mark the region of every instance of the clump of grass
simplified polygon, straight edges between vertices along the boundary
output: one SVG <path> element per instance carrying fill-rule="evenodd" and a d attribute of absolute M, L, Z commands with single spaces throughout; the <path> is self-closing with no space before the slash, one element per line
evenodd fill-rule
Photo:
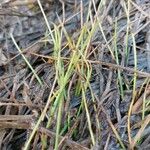
<path fill-rule="evenodd" d="M 76 43 L 77 44 L 73 44 L 76 42 L 72 42 L 70 38 L 67 33 L 67 32 L 64 27 L 62 28 L 66 38 L 68 42 L 68 44 L 72 50 L 72 54 L 70 60 L 70 61 L 66 70 L 66 73 L 64 73 L 64 77 L 60 80 L 62 80 L 60 87 L 60 92 L 59 92 L 62 96 L 62 97 L 58 95 L 56 98 L 55 103 L 57 99 L 57 98 L 61 100 L 58 100 L 58 108 L 59 106 L 58 112 L 57 125 L 56 136 L 55 145 L 55 149 L 58 149 L 59 138 L 58 140 L 60 130 L 61 118 L 62 104 L 63 103 L 59 102 L 64 100 L 64 96 L 62 95 L 63 91 L 65 96 L 66 92 L 67 91 L 64 91 L 66 85 L 67 85 L 70 78 L 73 74 L 74 72 L 81 63 L 82 65 L 82 73 L 85 74 L 84 70 L 83 69 L 83 62 L 79 61 L 80 59 L 81 58 L 82 58 L 81 60 L 86 61 L 86 55 L 89 44 L 96 28 L 96 24 L 94 25 L 93 25 L 92 29 L 91 29 L 88 31 L 86 26 L 83 26 L 81 30 L 80 34 Z M 82 87 L 82 96 L 84 100 L 84 102 L 86 109 L 88 122 L 90 134 L 91 134 L 92 143 L 95 144 L 94 137 L 91 127 L 90 117 L 89 116 L 87 107 L 85 99 L 85 90 L 88 87 L 84 87 L 85 88 L 83 91 L 83 86 Z M 89 68 L 89 64 L 87 64 L 86 68 L 88 71 L 88 83 L 90 78 L 90 73 L 91 73 L 88 68 Z M 86 39 L 85 37 L 86 34 Z M 65 68 L 64 69 L 65 71 Z"/>
<path fill-rule="evenodd" d="M 82 5 L 81 1 L 81 28 L 77 37 L 74 39 L 70 36 L 66 29 L 64 25 L 65 19 L 65 13 L 63 8 L 63 21 L 58 17 L 60 25 L 53 24 L 54 30 L 52 31 L 44 11 L 40 2 L 40 0 L 38 0 L 38 3 L 46 23 L 48 30 L 50 36 L 48 40 L 50 40 L 53 44 L 53 48 L 54 52 L 52 57 L 55 68 L 55 77 L 52 88 L 47 101 L 46 105 L 39 118 L 36 124 L 33 128 L 33 130 L 26 144 L 24 149 L 27 150 L 40 124 L 44 120 L 45 116 L 47 119 L 46 128 L 50 128 L 56 119 L 55 128 L 56 135 L 54 143 L 54 148 L 55 150 L 59 149 L 60 139 L 59 140 L 60 135 L 65 134 L 71 126 L 71 118 L 69 112 L 67 112 L 67 120 L 62 120 L 62 115 L 64 111 L 64 106 L 67 95 L 68 89 L 68 85 L 74 73 L 78 73 L 79 75 L 77 78 L 77 84 L 75 87 L 75 94 L 82 96 L 82 103 L 76 114 L 76 117 L 80 115 L 82 109 L 85 109 L 87 120 L 88 127 L 92 144 L 93 146 L 97 141 L 92 128 L 91 115 L 88 107 L 86 93 L 89 88 L 92 96 L 92 100 L 94 103 L 95 97 L 90 86 L 90 81 L 92 73 L 92 67 L 88 58 L 88 49 L 93 36 L 96 31 L 100 31 L 110 53 L 113 60 L 119 66 L 119 57 L 117 43 L 118 34 L 117 29 L 117 18 L 115 22 L 113 41 L 114 52 L 108 42 L 102 26 L 102 21 L 99 16 L 98 11 L 105 5 L 106 1 L 101 1 L 96 11 L 96 5 L 94 0 L 90 4 L 89 6 L 93 5 L 95 13 L 96 14 L 94 20 L 92 19 L 91 14 L 90 6 L 85 23 L 83 22 Z M 136 46 L 134 34 L 132 34 L 133 45 L 134 55 L 134 69 L 133 86 L 132 99 L 128 113 L 128 135 L 130 146 L 131 148 L 133 143 L 135 144 L 140 138 L 141 134 L 149 122 L 149 118 L 145 117 L 145 113 L 149 107 L 150 102 L 146 98 L 146 94 L 143 101 L 143 109 L 142 116 L 144 121 L 145 119 L 145 124 L 143 125 L 133 140 L 131 136 L 130 118 L 134 101 L 136 96 L 137 65 Z M 130 21 L 129 17 L 130 7 L 130 3 L 128 0 L 128 9 L 125 4 L 125 12 L 127 16 L 126 42 L 125 53 L 125 58 L 127 63 L 129 53 L 128 49 L 129 29 L 130 29 L 129 25 Z M 119 142 L 122 148 L 125 149 L 124 143 L 122 141 L 116 128 L 111 121 L 110 117 L 106 114 L 108 122 L 114 133 L 116 138 Z M 123 80 L 121 74 L 120 68 L 118 67 L 117 71 L 117 75 L 118 79 L 121 98 L 124 99 Z M 47 144 L 47 137 L 42 135 L 42 148 L 46 150 Z M 68 58 L 63 58 L 62 53 L 64 47 L 69 50 L 69 54 Z M 96 121 L 99 131 L 100 129 L 100 125 L 98 117 L 96 113 Z M 30 65 L 28 64 L 38 80 L 40 84 L 42 82 L 40 80 Z M 93 104 L 94 111 L 97 111 L 96 105 Z M 62 46 L 62 42 L 65 38 L 65 45 Z M 24 56 L 23 57 L 27 63 L 28 62 Z M 76 130 L 74 130 L 75 135 L 76 137 Z"/>
<path fill-rule="evenodd" d="M 55 94 L 52 90 L 51 92 L 46 105 L 39 119 L 32 132 L 28 141 L 25 146 L 25 150 L 27 150 L 32 139 L 38 127 L 46 114 L 46 111 L 49 109 L 50 111 L 50 115 L 46 127 L 49 128 L 55 113 L 56 115 L 57 113 L 56 130 L 55 144 L 54 149 L 56 150 L 58 149 L 59 141 L 59 134 L 60 136 L 62 130 L 66 128 L 66 126 L 62 127 L 61 122 L 64 101 L 67 94 L 67 86 L 71 77 L 74 73 L 74 72 L 78 70 L 83 77 L 84 77 L 85 81 L 81 81 L 80 85 L 81 85 L 82 96 L 88 122 L 88 125 L 91 137 L 92 143 L 94 146 L 95 142 L 94 136 L 91 125 L 90 116 L 88 110 L 85 93 L 88 86 L 91 75 L 91 67 L 89 63 L 87 62 L 86 58 L 89 45 L 93 35 L 96 30 L 98 24 L 96 20 L 95 21 L 93 25 L 92 24 L 91 29 L 85 25 L 83 25 L 80 31 L 80 33 L 76 41 L 72 41 L 74 40 L 69 36 L 63 24 L 59 19 L 61 26 L 61 28 L 54 24 L 54 32 L 52 32 L 45 14 L 41 5 L 40 1 L 38 0 L 39 5 L 42 12 L 52 40 L 54 47 L 55 68 L 56 74 L 54 84 L 54 86 L 57 82 L 58 88 L 55 92 Z M 65 38 L 61 35 L 64 35 L 66 39 L 66 44 L 70 50 L 70 57 L 66 65 L 64 65 L 64 61 L 62 58 L 61 53 L 62 47 L 61 45 L 62 41 L 62 37 Z M 43 138 L 43 147 L 46 147 L 45 143 L 46 139 Z M 51 107 L 49 108 L 48 109 L 50 103 L 52 103 Z M 70 122 L 69 119 L 68 122 Z"/>

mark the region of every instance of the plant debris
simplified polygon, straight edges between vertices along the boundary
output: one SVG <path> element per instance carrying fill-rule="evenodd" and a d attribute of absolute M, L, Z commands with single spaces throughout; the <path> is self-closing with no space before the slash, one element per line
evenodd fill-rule
<path fill-rule="evenodd" d="M 150 92 L 150 4 L 149 0 L 132 0 L 124 1 L 112 0 L 108 1 L 96 0 L 29 0 L 25 1 L 17 0 L 2 0 L 0 3 L 0 149 L 16 150 L 25 149 L 77 149 L 86 150 L 91 149 L 95 150 L 100 149 L 110 150 L 129 149 L 150 149 Z"/>

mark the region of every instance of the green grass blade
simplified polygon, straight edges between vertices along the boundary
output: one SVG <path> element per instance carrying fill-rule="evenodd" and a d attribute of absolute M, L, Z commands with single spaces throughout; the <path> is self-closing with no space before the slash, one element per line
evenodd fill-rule
<path fill-rule="evenodd" d="M 35 76 L 41 86 L 43 85 L 42 81 L 41 80 L 38 76 L 33 68 L 29 62 L 26 58 L 17 44 L 12 34 L 10 34 L 10 36 L 13 42 L 20 54 L 23 58 L 27 64 L 28 66 L 31 70 Z"/>

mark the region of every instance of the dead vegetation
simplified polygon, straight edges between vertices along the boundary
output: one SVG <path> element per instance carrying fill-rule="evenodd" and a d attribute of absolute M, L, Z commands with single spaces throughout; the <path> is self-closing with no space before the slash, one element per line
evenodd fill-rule
<path fill-rule="evenodd" d="M 81 0 L 29 0 L 25 1 L 21 0 L 1 0 L 0 7 L 0 149 L 19 149 L 56 149 L 80 149 L 86 150 L 91 149 L 95 150 L 100 149 L 108 150 L 131 149 L 140 149 L 145 150 L 150 149 L 150 71 L 150 4 L 149 0 Z"/>

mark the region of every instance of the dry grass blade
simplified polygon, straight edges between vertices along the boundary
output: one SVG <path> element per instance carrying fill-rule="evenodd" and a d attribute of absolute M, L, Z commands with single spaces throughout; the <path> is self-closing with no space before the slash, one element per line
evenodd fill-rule
<path fill-rule="evenodd" d="M 25 54 L 21 54 L 21 55 L 31 70 L 35 76 L 41 86 L 43 85 L 42 81 L 41 80 L 38 76 L 37 74 L 29 62 L 24 55 Z M 14 44 L 19 52 L 20 54 L 21 52 L 21 50 L 17 44 L 12 34 L 10 34 L 11 37 Z"/>
<path fill-rule="evenodd" d="M 0 129 L 12 129 L 10 128 L 17 129 L 30 129 L 32 130 L 33 129 L 32 125 L 33 127 L 33 122 L 29 121 L 31 122 L 24 122 L 26 121 L 20 122 L 21 121 L 16 122 L 12 121 L 13 122 L 1 122 L 0 125 Z M 76 149 L 79 150 L 77 149 L 84 150 L 89 150 L 89 149 L 83 146 L 78 143 L 71 140 L 67 138 L 66 137 L 64 141 L 65 143 L 66 144 L 70 147 L 74 147 L 74 149 Z M 45 134 L 51 138 L 53 138 L 57 135 L 55 133 L 47 129 L 40 127 L 42 128 L 38 128 L 37 131 Z M 61 140 L 65 138 L 64 137 L 60 136 L 59 137 Z"/>
<path fill-rule="evenodd" d="M 78 144 L 78 143 L 66 138 L 64 141 L 71 149 L 72 147 L 76 150 L 80 150 L 78 149 L 83 150 L 89 150 L 89 149 L 85 147 L 80 144 Z M 56 133 L 53 132 L 49 130 L 44 128 L 40 128 L 39 131 L 46 134 L 50 137 L 56 137 Z M 65 137 L 59 136 L 60 140 L 63 140 L 64 138 Z"/>
<path fill-rule="evenodd" d="M 107 113 L 103 107 L 104 106 L 101 106 L 102 110 L 105 114 L 108 122 L 110 126 L 112 129 L 112 130 L 114 133 L 121 146 L 123 150 L 127 150 L 126 149 L 118 133 L 116 129 L 111 121 L 111 120 Z"/>
<path fill-rule="evenodd" d="M 0 66 L 5 65 L 7 61 L 7 59 L 5 55 L 3 53 L 2 49 L 0 47 Z"/>
<path fill-rule="evenodd" d="M 109 67 L 109 68 L 117 70 L 117 69 L 126 71 L 130 73 L 138 73 L 136 74 L 140 77 L 150 78 L 150 73 L 142 71 L 136 70 L 132 68 L 128 67 L 126 67 L 112 63 L 104 62 L 105 61 L 100 61 L 88 60 L 87 58 L 87 62 L 93 64 L 99 64 Z M 46 56 L 34 53 L 31 52 L 30 54 L 40 57 L 45 58 L 47 58 L 51 60 L 56 60 L 58 59 L 52 56 L 52 57 L 50 56 Z M 68 60 L 69 62 L 70 58 L 62 57 L 60 58 L 67 62 Z M 79 62 L 82 62 L 81 58 L 80 60 L 79 58 Z"/>
<path fill-rule="evenodd" d="M 47 110 L 51 102 L 51 97 L 53 93 L 54 88 L 56 83 L 56 79 L 55 79 L 50 93 L 46 104 L 43 111 L 42 112 L 42 113 L 37 122 L 33 129 L 33 130 L 26 144 L 25 145 L 24 150 L 28 150 L 28 148 L 32 139 L 34 136 L 41 122 L 44 118 L 46 115 Z"/>
<path fill-rule="evenodd" d="M 134 102 L 136 95 L 136 84 L 137 78 L 137 74 L 135 71 L 133 79 L 133 89 L 132 94 L 133 92 L 132 97 L 132 99 L 130 105 L 128 113 L 128 122 L 127 126 L 128 130 L 128 136 L 130 147 L 132 147 L 132 142 L 131 133 L 131 129 L 130 125 L 131 127 L 130 120 L 131 115 Z M 136 47 L 135 38 L 133 34 L 132 36 L 133 42 L 134 56 L 134 69 L 137 70 L 137 56 Z"/>
<path fill-rule="evenodd" d="M 142 14 L 147 17 L 150 18 L 150 15 L 143 10 L 141 10 L 143 9 L 131 0 L 129 0 L 135 8 L 139 10 L 141 13 Z"/>
<path fill-rule="evenodd" d="M 35 114 L 31 115 L 0 115 L 0 121 L 15 121 L 13 120 L 18 121 L 31 121 L 35 116 Z"/>
<path fill-rule="evenodd" d="M 150 115 L 149 115 L 147 116 L 146 116 L 141 126 L 141 127 L 136 135 L 132 141 L 131 149 L 132 148 L 133 149 L 138 141 L 138 139 L 139 141 L 142 136 L 142 134 L 143 132 L 150 122 Z"/>
<path fill-rule="evenodd" d="M 14 7 L 15 6 L 28 5 L 33 4 L 37 2 L 37 0 L 17 0 L 13 1 L 7 2 L 8 5 Z"/>

